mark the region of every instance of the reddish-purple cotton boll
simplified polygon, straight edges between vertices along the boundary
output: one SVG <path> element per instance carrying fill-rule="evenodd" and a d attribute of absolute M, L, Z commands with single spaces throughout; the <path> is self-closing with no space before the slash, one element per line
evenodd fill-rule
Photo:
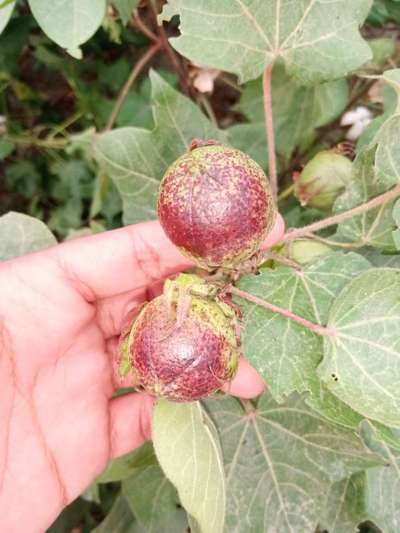
<path fill-rule="evenodd" d="M 191 150 L 183 155 L 170 166 L 165 174 L 161 183 L 158 204 L 158 212 L 161 224 L 169 238 L 180 250 L 200 267 L 212 270 L 221 267 L 229 269 L 235 268 L 253 256 L 258 250 L 261 244 L 273 227 L 276 216 L 276 210 L 270 192 L 268 181 L 261 167 L 246 154 L 233 148 L 209 141 L 198 141 L 193 143 Z"/>

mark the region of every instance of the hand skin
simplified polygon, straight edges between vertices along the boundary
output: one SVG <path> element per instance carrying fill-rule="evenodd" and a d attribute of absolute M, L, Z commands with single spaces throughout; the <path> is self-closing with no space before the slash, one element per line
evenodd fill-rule
<path fill-rule="evenodd" d="M 43 533 L 67 504 L 74 500 L 104 469 L 108 461 L 139 446 L 152 435 L 150 425 L 153 397 L 140 392 L 113 399 L 114 390 L 120 386 L 113 362 L 119 335 L 128 315 L 133 316 L 142 302 L 152 297 L 165 278 L 192 266 L 167 239 L 158 222 L 149 222 L 67 242 L 43 251 L 0 264 L 0 531 L 7 533 Z M 229 387 L 229 393 L 246 398 L 257 396 L 264 388 L 263 381 L 252 367 L 242 358 L 238 374 Z M 283 234 L 283 222 L 280 217 L 264 246 L 269 246 L 280 240 Z"/>

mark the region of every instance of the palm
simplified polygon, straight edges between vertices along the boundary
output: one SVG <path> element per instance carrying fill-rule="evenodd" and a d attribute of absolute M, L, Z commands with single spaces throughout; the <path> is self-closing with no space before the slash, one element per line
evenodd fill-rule
<path fill-rule="evenodd" d="M 157 223 L 149 223 L 65 244 L 41 253 L 4 263 L 0 267 L 0 418 L 2 425 L 0 432 L 0 513 L 3 529 L 11 533 L 24 530 L 43 531 L 64 507 L 82 492 L 103 469 L 110 458 L 120 455 L 139 445 L 149 436 L 152 399 L 143 392 L 112 398 L 117 385 L 115 369 L 115 350 L 118 337 L 127 319 L 149 295 L 149 291 L 166 277 L 189 266 L 168 241 Z M 249 397 L 260 392 L 263 385 L 253 369 L 244 362 L 239 376 L 230 391 Z M 277 228 L 270 242 L 280 237 L 283 228 Z"/>

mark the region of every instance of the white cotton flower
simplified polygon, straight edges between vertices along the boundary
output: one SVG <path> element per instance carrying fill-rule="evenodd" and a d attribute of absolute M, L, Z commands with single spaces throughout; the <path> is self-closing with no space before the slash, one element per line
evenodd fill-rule
<path fill-rule="evenodd" d="M 353 141 L 358 139 L 363 131 L 366 127 L 371 121 L 373 117 L 372 113 L 367 107 L 360 106 L 353 110 L 349 111 L 345 113 L 342 117 L 340 122 L 341 126 L 352 126 L 346 133 L 346 138 Z"/>

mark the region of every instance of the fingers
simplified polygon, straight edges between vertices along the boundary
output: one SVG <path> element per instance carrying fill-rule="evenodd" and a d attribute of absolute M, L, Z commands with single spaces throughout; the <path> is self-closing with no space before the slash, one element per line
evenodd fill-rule
<path fill-rule="evenodd" d="M 285 226 L 283 218 L 278 212 L 277 215 L 274 226 L 264 242 L 261 247 L 263 249 L 269 248 L 279 242 L 283 238 Z"/>
<path fill-rule="evenodd" d="M 140 392 L 126 395 L 110 400 L 110 426 L 111 458 L 117 457 L 126 453 L 138 447 L 151 438 L 151 419 L 153 406 L 155 399 L 148 394 Z"/>
<path fill-rule="evenodd" d="M 238 371 L 234 379 L 228 384 L 223 387 L 223 390 L 229 394 L 245 399 L 251 399 L 261 394 L 265 388 L 265 382 L 257 372 L 244 357 L 241 357 Z"/>
<path fill-rule="evenodd" d="M 168 239 L 158 221 L 151 221 L 66 242 L 45 252 L 54 256 L 71 281 L 86 288 L 86 295 L 92 294 L 93 299 L 105 298 L 129 291 L 144 289 L 149 285 L 153 285 L 167 277 L 188 268 L 192 265 Z"/>

